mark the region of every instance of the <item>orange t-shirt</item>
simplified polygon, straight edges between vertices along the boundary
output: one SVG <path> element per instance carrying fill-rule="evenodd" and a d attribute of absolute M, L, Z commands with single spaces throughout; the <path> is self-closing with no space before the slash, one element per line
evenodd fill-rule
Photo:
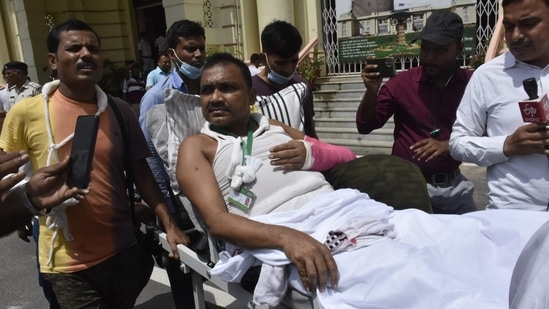
<path fill-rule="evenodd" d="M 39 259 L 41 271 L 45 273 L 71 273 L 91 267 L 136 243 L 130 207 L 128 202 L 123 168 L 124 164 L 124 143 L 117 120 L 109 106 L 100 116 L 99 127 L 93 159 L 89 194 L 83 201 L 66 209 L 68 229 L 59 230 L 54 244 L 53 259 L 50 265 L 46 265 L 51 249 L 51 242 L 54 230 L 48 229 L 45 224 L 46 218 L 40 217 Z M 6 123 L 0 139 L 0 146 L 6 151 L 27 150 L 31 157 L 31 162 L 34 170 L 47 165 L 47 156 L 49 144 L 47 136 L 43 102 L 40 95 L 30 99 L 21 101 L 12 108 L 6 119 Z M 62 95 L 58 90 L 49 99 L 49 111 L 55 143 L 59 143 L 74 131 L 76 120 L 79 115 L 91 115 L 97 112 L 97 105 L 76 102 Z M 128 129 L 129 149 L 133 161 L 144 159 L 149 153 L 145 140 L 133 112 L 125 102 L 114 100 L 124 119 L 124 127 Z M 69 155 L 72 144 L 72 140 L 58 150 L 58 157 L 63 158 Z M 64 232 L 70 233 L 74 239 L 69 242 L 65 237 Z"/>

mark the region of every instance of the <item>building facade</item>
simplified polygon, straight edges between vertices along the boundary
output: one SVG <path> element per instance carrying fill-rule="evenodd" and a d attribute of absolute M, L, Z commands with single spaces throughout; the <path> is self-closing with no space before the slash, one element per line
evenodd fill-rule
<path fill-rule="evenodd" d="M 412 16 L 399 25 L 388 17 L 396 11 L 378 11 L 383 7 L 409 7 L 415 1 L 364 0 L 153 0 L 0 0 L 0 64 L 15 60 L 26 62 L 29 66 L 29 75 L 33 81 L 44 82 L 48 80 L 49 72 L 45 39 L 52 26 L 70 18 L 82 19 L 91 25 L 101 37 L 104 58 L 109 60 L 109 71 L 122 67 L 131 60 L 137 59 L 137 45 L 141 32 L 146 32 L 150 43 L 176 20 L 188 19 L 200 22 L 206 29 L 207 52 L 226 51 L 246 61 L 252 53 L 261 51 L 260 34 L 265 25 L 276 19 L 287 21 L 295 25 L 303 36 L 304 45 L 317 38 L 319 52 L 324 59 L 325 73 L 332 75 L 343 74 L 357 74 L 360 70 L 362 61 L 353 59 L 347 62 L 341 54 L 342 42 L 346 39 L 374 35 L 399 33 L 399 26 L 403 37 L 421 29 L 432 7 L 416 7 L 410 10 Z M 490 38 L 497 20 L 500 0 L 445 0 L 467 23 L 476 29 L 476 48 L 471 53 L 482 53 L 486 48 L 485 44 Z M 418 64 L 417 57 L 405 56 L 397 61 L 404 70 Z M 354 11 L 338 14 L 336 6 L 351 2 Z M 372 4 L 377 5 L 377 11 L 359 16 L 355 16 Z M 429 4 L 434 0 L 422 1 Z"/>
<path fill-rule="evenodd" d="M 207 53 L 218 51 L 227 51 L 245 60 L 253 53 L 260 51 L 260 33 L 265 25 L 276 19 L 288 21 L 296 26 L 302 35 L 305 44 L 313 38 L 319 37 L 319 46 L 322 46 L 321 9 L 319 2 L 315 0 L 156 0 L 86 0 L 79 1 L 64 0 L 0 0 L 0 64 L 16 60 L 29 64 L 29 75 L 33 81 L 46 82 L 50 73 L 47 61 L 46 37 L 52 26 L 70 18 L 82 19 L 93 27 L 101 38 L 103 56 L 116 66 L 121 66 L 137 57 L 137 45 L 141 32 L 146 31 L 152 44 L 159 33 L 164 31 L 176 20 L 187 19 L 199 22 L 206 28 Z"/>

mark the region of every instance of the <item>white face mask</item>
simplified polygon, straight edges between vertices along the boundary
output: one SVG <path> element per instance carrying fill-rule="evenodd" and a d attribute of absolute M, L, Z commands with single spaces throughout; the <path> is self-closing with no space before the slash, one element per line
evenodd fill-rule
<path fill-rule="evenodd" d="M 293 79 L 296 73 L 295 69 L 293 73 L 286 77 L 286 76 L 281 75 L 273 70 L 270 66 L 267 53 L 266 55 L 265 53 L 267 59 L 266 60 L 267 65 L 269 69 L 269 72 L 267 78 L 271 81 L 277 84 L 282 85 L 287 83 L 292 79 Z"/>
<path fill-rule="evenodd" d="M 203 67 L 199 68 L 193 66 L 183 61 L 177 56 L 176 52 L 172 49 L 173 52 L 176 58 L 179 62 L 179 71 L 183 74 L 191 79 L 195 80 L 200 78 L 202 73 Z"/>

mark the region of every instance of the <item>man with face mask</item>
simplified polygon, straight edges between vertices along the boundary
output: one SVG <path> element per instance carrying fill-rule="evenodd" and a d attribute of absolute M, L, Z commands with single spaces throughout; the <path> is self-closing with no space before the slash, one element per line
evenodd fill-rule
<path fill-rule="evenodd" d="M 252 77 L 252 85 L 256 90 L 258 95 L 271 95 L 293 84 L 303 82 L 308 85 L 309 93 L 306 100 L 302 102 L 304 111 L 304 126 L 305 134 L 312 137 L 317 138 L 313 118 L 314 114 L 312 89 L 306 80 L 296 73 L 299 57 L 299 53 L 302 43 L 302 38 L 299 32 L 294 26 L 287 22 L 278 20 L 268 24 L 263 30 L 261 36 L 262 52 L 259 57 L 266 68 Z"/>
<path fill-rule="evenodd" d="M 366 134 L 383 126 L 390 117 L 394 116 L 395 127 L 392 154 L 410 161 L 419 167 L 426 180 L 432 206 L 434 212 L 460 214 L 477 210 L 473 197 L 474 185 L 460 173 L 459 166 L 461 162 L 455 160 L 450 156 L 448 143 L 452 126 L 456 118 L 456 110 L 472 72 L 458 67 L 455 60 L 463 50 L 463 20 L 455 13 L 445 9 L 431 13 L 419 37 L 421 43 L 419 55 L 421 66 L 401 73 L 381 86 L 382 80 L 376 65 L 366 63 L 362 73 L 366 91 L 357 111 L 356 122 L 359 133 Z"/>
<path fill-rule="evenodd" d="M 147 114 L 154 105 L 165 104 L 164 89 L 175 89 L 184 93 L 199 94 L 200 79 L 205 59 L 205 30 L 200 24 L 189 20 L 181 20 L 173 23 L 167 31 L 168 55 L 175 66 L 164 80 L 156 84 L 146 92 L 141 101 L 139 122 L 152 155 L 147 159 L 156 180 L 164 195 L 165 200 L 171 212 L 175 219 L 181 221 L 175 204 L 176 200 L 172 200 L 172 193 L 178 194 L 180 192 L 171 192 L 170 179 L 147 128 Z M 167 271 L 172 291 L 172 295 L 177 308 L 194 308 L 191 277 L 182 273 L 179 268 L 179 263 L 170 261 L 167 266 Z"/>

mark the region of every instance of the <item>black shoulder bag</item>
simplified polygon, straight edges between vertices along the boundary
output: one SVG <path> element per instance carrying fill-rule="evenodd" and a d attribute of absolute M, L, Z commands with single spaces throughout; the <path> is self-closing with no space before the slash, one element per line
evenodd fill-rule
<path fill-rule="evenodd" d="M 129 202 L 135 234 L 138 242 L 142 244 L 146 251 L 152 255 L 157 261 L 161 260 L 164 251 L 160 242 L 156 237 L 155 232 L 158 228 L 155 226 L 145 225 L 145 233 L 142 232 L 140 228 L 141 224 L 137 219 L 135 211 L 135 205 L 134 198 L 135 194 L 134 185 L 134 177 L 131 156 L 129 152 L 129 142 L 127 129 L 125 128 L 123 118 L 118 108 L 109 95 L 108 97 L 108 102 L 112 109 L 120 128 L 124 145 L 123 151 L 124 153 L 124 169 Z"/>

